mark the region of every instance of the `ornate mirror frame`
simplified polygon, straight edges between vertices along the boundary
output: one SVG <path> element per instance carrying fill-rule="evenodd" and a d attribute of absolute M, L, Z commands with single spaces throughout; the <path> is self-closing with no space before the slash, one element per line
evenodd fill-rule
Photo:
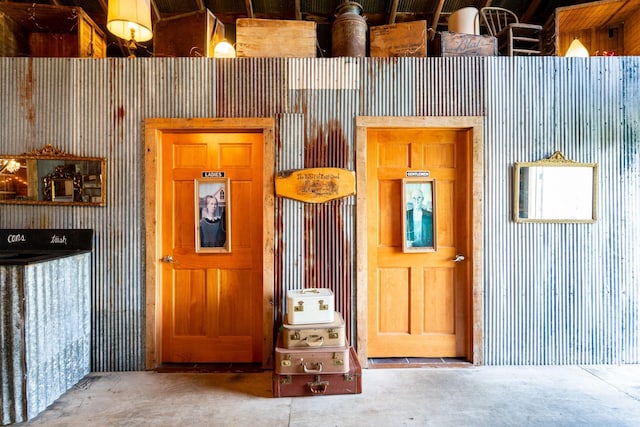
<path fill-rule="evenodd" d="M 513 218 L 515 222 L 559 223 L 594 223 L 597 218 L 597 195 L 598 167 L 596 163 L 582 163 L 566 159 L 560 151 L 556 152 L 548 158 L 534 162 L 518 162 L 514 164 Z"/>
<path fill-rule="evenodd" d="M 106 191 L 105 186 L 106 162 L 104 158 L 94 157 L 84 157 L 68 154 L 48 144 L 41 149 L 18 155 L 0 155 L 0 204 L 61 205 L 70 206 L 104 206 L 106 202 Z"/>

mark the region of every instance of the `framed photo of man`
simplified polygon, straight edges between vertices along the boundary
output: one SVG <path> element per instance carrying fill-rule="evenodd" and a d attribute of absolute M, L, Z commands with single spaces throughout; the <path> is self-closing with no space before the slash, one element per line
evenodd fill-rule
<path fill-rule="evenodd" d="M 436 227 L 435 202 L 436 184 L 435 179 L 413 178 L 403 179 L 402 187 L 403 227 L 402 225 L 403 237 L 403 252 L 432 252 L 436 250 Z"/>
<path fill-rule="evenodd" d="M 196 179 L 195 182 L 195 252 L 231 252 L 231 244 L 230 203 L 230 185 L 228 179 Z"/>

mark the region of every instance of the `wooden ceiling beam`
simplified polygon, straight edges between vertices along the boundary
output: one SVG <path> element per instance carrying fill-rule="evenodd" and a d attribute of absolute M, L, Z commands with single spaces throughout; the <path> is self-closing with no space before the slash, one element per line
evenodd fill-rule
<path fill-rule="evenodd" d="M 525 23 L 529 23 L 532 17 L 534 16 L 538 9 L 541 3 L 541 0 L 532 0 L 524 14 L 521 16 L 520 21 Z"/>
<path fill-rule="evenodd" d="M 155 14 L 155 22 L 156 22 L 161 19 L 161 15 L 158 7 L 155 0 L 150 0 L 150 4 L 152 13 L 152 22 L 154 22 L 154 20 L 153 18 Z"/>
<path fill-rule="evenodd" d="M 398 8 L 399 0 L 392 0 L 392 3 L 390 8 L 389 9 L 390 11 L 388 20 L 387 24 L 394 24 L 395 22 Z"/>
<path fill-rule="evenodd" d="M 302 20 L 301 4 L 300 0 L 295 0 L 295 19 L 298 20 Z"/>
<path fill-rule="evenodd" d="M 255 18 L 252 4 L 252 0 L 245 0 L 245 4 L 247 16 L 249 18 Z"/>
<path fill-rule="evenodd" d="M 197 0 L 196 3 L 197 3 L 197 7 L 199 11 L 204 11 L 206 8 L 206 4 L 205 6 L 204 0 Z M 154 0 L 150 0 L 153 2 L 154 2 Z"/>
<path fill-rule="evenodd" d="M 444 3 L 444 0 L 439 0 L 434 13 L 433 20 L 431 28 L 428 29 L 428 33 L 429 39 L 433 39 L 437 30 L 438 23 L 440 19 L 440 15 L 441 15 Z"/>
<path fill-rule="evenodd" d="M 108 10 L 107 0 L 98 0 L 98 2 L 100 5 L 105 15 L 106 16 L 107 16 Z"/>

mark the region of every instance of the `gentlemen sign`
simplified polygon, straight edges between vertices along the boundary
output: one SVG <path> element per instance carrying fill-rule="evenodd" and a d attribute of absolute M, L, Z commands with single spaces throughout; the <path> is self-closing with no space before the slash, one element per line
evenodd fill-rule
<path fill-rule="evenodd" d="M 276 196 L 284 197 L 310 203 L 321 203 L 355 194 L 355 175 L 353 171 L 337 168 L 312 168 L 308 169 L 291 170 L 278 173 L 275 179 Z"/>
<path fill-rule="evenodd" d="M 430 175 L 430 171 L 406 171 L 406 176 L 409 177 L 429 177 Z"/>

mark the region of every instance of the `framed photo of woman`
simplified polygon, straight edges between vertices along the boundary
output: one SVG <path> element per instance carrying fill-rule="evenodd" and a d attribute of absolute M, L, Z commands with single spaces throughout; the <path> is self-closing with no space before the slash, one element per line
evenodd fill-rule
<path fill-rule="evenodd" d="M 228 179 L 196 179 L 195 182 L 195 252 L 231 252 L 230 213 L 230 185 Z"/>
<path fill-rule="evenodd" d="M 431 252 L 436 251 L 436 236 L 435 193 L 436 185 L 434 179 L 411 178 L 403 179 L 402 191 L 403 193 L 403 212 L 402 217 L 403 221 L 403 252 Z"/>

